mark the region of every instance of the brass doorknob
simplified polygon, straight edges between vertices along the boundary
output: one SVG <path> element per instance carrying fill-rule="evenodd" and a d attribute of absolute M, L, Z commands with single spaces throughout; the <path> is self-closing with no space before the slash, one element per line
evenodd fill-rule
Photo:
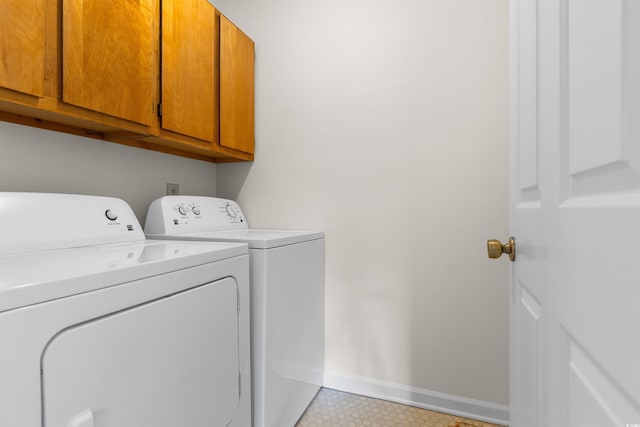
<path fill-rule="evenodd" d="M 503 253 L 508 254 L 511 261 L 515 261 L 516 253 L 515 239 L 511 236 L 507 244 L 503 245 L 499 240 L 493 239 L 487 241 L 487 245 L 488 255 L 490 259 L 499 258 Z"/>

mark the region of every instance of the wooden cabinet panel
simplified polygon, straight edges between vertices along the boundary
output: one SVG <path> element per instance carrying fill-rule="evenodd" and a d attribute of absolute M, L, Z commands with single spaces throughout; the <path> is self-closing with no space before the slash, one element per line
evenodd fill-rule
<path fill-rule="evenodd" d="M 0 0 L 0 120 L 91 137 L 198 159 L 218 162 L 254 160 L 254 43 L 206 0 Z M 162 117 L 155 115 L 158 102 L 162 104 Z"/>
<path fill-rule="evenodd" d="M 62 86 L 62 98 L 63 102 L 140 123 L 149 125 L 154 117 L 155 101 L 153 95 L 155 44 L 157 31 L 154 25 L 159 0 L 121 0 L 115 1 L 93 0 L 63 0 L 62 23 Z"/>
<path fill-rule="evenodd" d="M 45 7 L 44 0 L 1 0 L 0 8 L 0 86 L 24 93 L 36 96 L 42 96 L 44 88 L 44 57 L 45 35 Z"/>
<path fill-rule="evenodd" d="M 255 51 L 254 42 L 225 17 L 221 15 L 220 20 L 220 145 L 229 148 L 248 153 L 254 153 L 254 73 Z"/>
<path fill-rule="evenodd" d="M 216 133 L 218 115 L 216 98 L 216 41 L 218 32 L 215 8 L 205 1 L 162 0 L 162 45 L 161 88 L 162 116 L 161 121 L 163 129 L 204 140 L 212 143 L 217 140 Z"/>

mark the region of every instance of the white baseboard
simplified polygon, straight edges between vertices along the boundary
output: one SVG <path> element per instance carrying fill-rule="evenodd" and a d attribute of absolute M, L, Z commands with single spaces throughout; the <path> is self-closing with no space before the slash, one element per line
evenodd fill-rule
<path fill-rule="evenodd" d="M 344 376 L 325 372 L 324 377 L 324 387 L 337 390 L 409 405 L 454 415 L 506 426 L 509 419 L 509 410 L 508 406 L 452 395 L 405 385 L 382 381 L 369 378 Z"/>

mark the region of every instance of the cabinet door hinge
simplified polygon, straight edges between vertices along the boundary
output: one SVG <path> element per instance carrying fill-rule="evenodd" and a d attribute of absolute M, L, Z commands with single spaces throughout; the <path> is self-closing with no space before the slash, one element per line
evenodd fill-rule
<path fill-rule="evenodd" d="M 157 115 L 158 117 L 162 117 L 162 105 L 163 104 L 159 103 L 157 105 Z"/>

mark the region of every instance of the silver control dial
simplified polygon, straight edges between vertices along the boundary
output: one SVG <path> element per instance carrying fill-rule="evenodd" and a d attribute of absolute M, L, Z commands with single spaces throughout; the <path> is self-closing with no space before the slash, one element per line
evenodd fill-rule
<path fill-rule="evenodd" d="M 192 211 L 195 215 L 199 216 L 201 212 L 199 208 L 194 206 L 192 209 Z"/>
<path fill-rule="evenodd" d="M 187 210 L 183 205 L 179 205 L 178 208 L 177 207 L 179 213 L 184 216 L 187 215 Z"/>
<path fill-rule="evenodd" d="M 112 210 L 109 209 L 105 211 L 105 215 L 108 220 L 113 221 L 117 220 L 118 217 L 117 214 L 112 211 Z"/>
<path fill-rule="evenodd" d="M 233 208 L 230 204 L 227 204 L 225 208 L 228 215 L 233 218 L 236 218 L 238 214 Z"/>

